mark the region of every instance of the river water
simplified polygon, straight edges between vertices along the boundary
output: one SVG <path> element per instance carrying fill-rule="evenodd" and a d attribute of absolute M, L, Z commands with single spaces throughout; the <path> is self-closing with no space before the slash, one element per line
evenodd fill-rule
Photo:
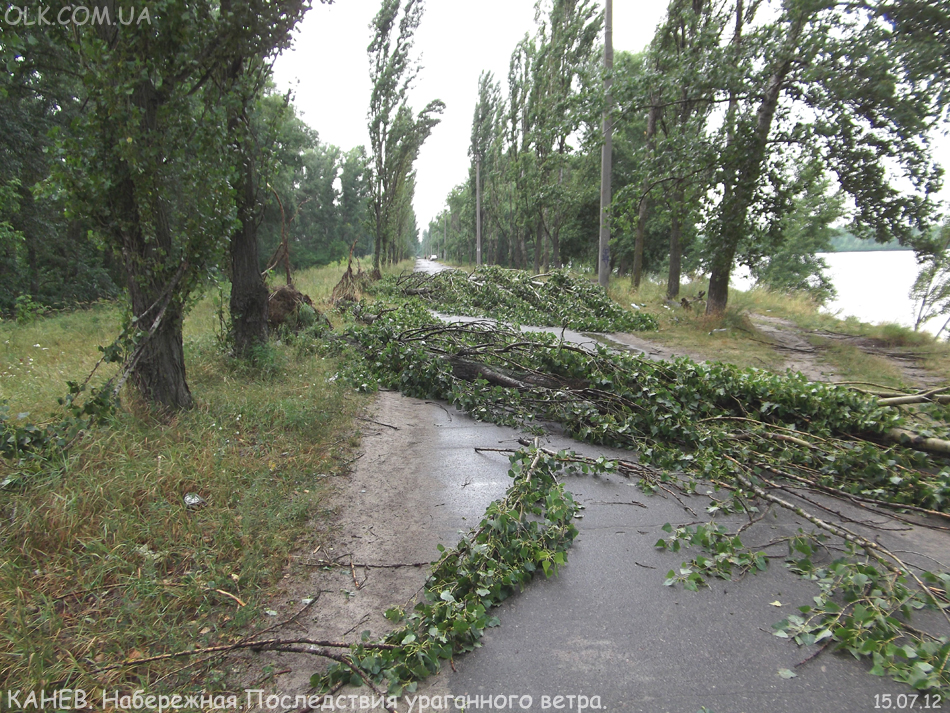
<path fill-rule="evenodd" d="M 906 326 L 913 326 L 915 318 L 913 301 L 909 298 L 909 292 L 918 274 L 918 268 L 913 251 L 869 251 L 865 252 L 844 252 L 819 254 L 829 266 L 825 274 L 830 278 L 838 293 L 838 297 L 823 309 L 842 318 L 853 316 L 864 322 L 873 323 L 896 323 Z M 731 283 L 736 289 L 749 289 L 752 284 L 747 272 L 743 273 L 737 272 Z M 944 320 L 937 318 L 925 324 L 923 328 L 934 333 L 941 327 Z"/>

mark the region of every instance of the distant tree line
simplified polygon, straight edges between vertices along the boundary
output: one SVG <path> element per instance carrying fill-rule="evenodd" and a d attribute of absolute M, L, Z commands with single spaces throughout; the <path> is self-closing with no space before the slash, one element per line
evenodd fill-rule
<path fill-rule="evenodd" d="M 710 276 L 707 310 L 718 313 L 726 307 L 728 279 L 735 265 L 744 263 L 765 285 L 821 289 L 815 252 L 830 249 L 834 225 L 842 222 L 861 240 L 910 245 L 940 222 L 932 196 L 940 188 L 942 171 L 930 159 L 928 132 L 947 118 L 950 44 L 950 8 L 944 2 L 875 0 L 858 4 L 798 0 L 750 1 L 672 0 L 650 46 L 640 55 L 619 53 L 613 68 L 613 148 L 610 261 L 614 274 L 629 274 L 636 286 L 644 273 L 668 272 L 668 297 L 677 296 L 682 271 L 700 270 Z M 605 107 L 599 34 L 603 17 L 589 0 L 540 0 L 536 32 L 519 43 L 512 54 L 506 92 L 490 74 L 481 76 L 473 124 L 469 178 L 447 194 L 445 211 L 428 222 L 423 250 L 459 260 L 473 260 L 476 226 L 476 196 L 480 192 L 484 261 L 536 270 L 563 264 L 596 265 L 601 110 Z"/>
<path fill-rule="evenodd" d="M 23 61 L 14 71 L 0 75 L 0 123 L 7 129 L 0 133 L 0 314 L 14 315 L 18 306 L 63 308 L 115 297 L 124 289 L 125 279 L 121 263 L 95 224 L 70 215 L 68 195 L 54 181 L 55 144 L 69 134 L 82 100 L 82 93 L 73 93 L 71 85 L 29 76 L 30 65 Z M 277 94 L 269 82 L 246 108 L 250 131 L 256 142 L 264 142 L 265 163 L 258 168 L 266 182 L 254 220 L 260 247 L 257 265 L 262 269 L 281 243 L 282 226 L 289 235 L 294 269 L 327 264 L 346 258 L 352 245 L 356 256 L 370 255 L 374 247 L 369 221 L 369 165 L 363 146 L 346 151 L 321 142 L 317 133 L 298 118 L 288 97 Z"/>

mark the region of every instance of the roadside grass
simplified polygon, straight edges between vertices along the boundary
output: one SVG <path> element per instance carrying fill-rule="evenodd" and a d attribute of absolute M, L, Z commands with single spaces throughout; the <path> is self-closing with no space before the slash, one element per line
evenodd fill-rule
<path fill-rule="evenodd" d="M 103 667 L 129 659 L 236 641 L 267 621 L 262 609 L 286 565 L 289 553 L 305 539 L 317 544 L 332 519 L 329 502 L 333 476 L 343 472 L 359 437 L 353 419 L 367 398 L 327 379 L 338 369 L 333 358 L 272 341 L 255 367 L 223 355 L 218 337 L 214 290 L 196 304 L 186 319 L 185 344 L 189 384 L 197 404 L 192 410 L 164 419 L 154 417 L 129 395 L 111 422 L 86 434 L 65 457 L 45 462 L 0 460 L 0 479 L 19 474 L 24 485 L 0 493 L 0 689 L 77 687 L 94 690 L 210 690 L 223 683 L 226 673 L 215 660 L 195 665 L 189 658 L 103 671 Z M 96 344 L 110 344 L 119 329 L 121 310 L 113 304 L 42 319 L 28 326 L 0 322 L 0 395 L 14 415 L 29 410 L 31 420 L 51 419 L 57 411 L 56 398 L 66 393 L 66 380 L 82 381 L 100 356 Z M 319 303 L 344 271 L 336 266 L 299 273 L 294 280 Z M 205 504 L 194 510 L 185 505 L 185 494 L 198 495 Z"/>
<path fill-rule="evenodd" d="M 748 291 L 730 290 L 729 303 L 725 314 L 715 319 L 703 315 L 704 303 L 698 303 L 690 310 L 666 302 L 664 281 L 645 279 L 637 293 L 632 290 L 629 280 L 620 279 L 611 281 L 609 292 L 616 301 L 628 307 L 632 302 L 657 315 L 660 321 L 660 332 L 642 336 L 672 349 L 682 349 L 705 355 L 709 359 L 726 361 L 742 366 L 782 370 L 783 358 L 765 343 L 770 340 L 756 329 L 748 315 L 755 314 L 786 319 L 799 328 L 810 342 L 821 350 L 821 359 L 832 367 L 842 380 L 875 382 L 891 386 L 901 385 L 905 381 L 899 368 L 884 356 L 867 353 L 854 344 L 821 337 L 822 332 L 864 339 L 869 346 L 917 356 L 922 367 L 934 376 L 943 379 L 950 379 L 950 345 L 935 339 L 929 334 L 894 324 L 870 325 L 851 317 L 844 319 L 820 311 L 820 306 L 806 294 L 784 294 L 758 288 Z M 681 297 L 694 298 L 706 285 L 701 282 L 683 285 Z"/>
<path fill-rule="evenodd" d="M 119 331 L 122 318 L 121 308 L 114 303 L 104 302 L 87 308 L 40 318 L 29 324 L 18 324 L 12 321 L 0 321 L 0 401 L 9 401 L 12 413 L 29 412 L 32 420 L 46 420 L 57 407 L 57 398 L 66 394 L 66 380 L 83 382 L 101 356 L 95 345 L 112 343 Z M 103 364 L 100 368 L 102 380 L 115 372 L 116 366 Z"/>
<path fill-rule="evenodd" d="M 704 303 L 699 302 L 687 310 L 679 304 L 668 304 L 665 295 L 666 283 L 650 279 L 642 281 L 639 291 L 634 291 L 630 279 L 620 278 L 611 281 L 608 292 L 615 301 L 629 309 L 632 304 L 657 316 L 661 327 L 657 333 L 646 333 L 640 336 L 662 345 L 678 355 L 683 352 L 696 358 L 700 355 L 711 361 L 725 361 L 744 367 L 752 367 L 778 370 L 783 360 L 777 353 L 760 339 L 745 310 L 731 304 L 725 314 L 715 318 L 704 315 Z M 699 283 L 685 286 L 681 291 L 681 297 L 694 299 L 702 288 Z"/>
<path fill-rule="evenodd" d="M 837 375 L 836 380 L 858 383 L 872 383 L 895 388 L 907 387 L 906 381 L 900 369 L 891 361 L 879 355 L 867 353 L 853 344 L 808 334 L 808 341 L 820 350 L 820 359 L 834 368 Z"/>

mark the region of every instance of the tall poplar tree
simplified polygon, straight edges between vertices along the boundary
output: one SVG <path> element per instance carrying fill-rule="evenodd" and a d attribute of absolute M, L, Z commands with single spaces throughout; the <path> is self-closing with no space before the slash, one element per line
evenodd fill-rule
<path fill-rule="evenodd" d="M 398 240 L 400 226 L 405 224 L 402 213 L 407 202 L 406 197 L 414 184 L 411 178 L 414 163 L 423 144 L 439 121 L 445 103 L 434 99 L 416 116 L 407 103 L 408 92 L 419 71 L 419 64 L 411 55 L 414 36 L 423 15 L 423 0 L 384 0 L 372 24 L 374 34 L 368 49 L 372 87 L 368 117 L 370 141 L 372 219 L 374 224 L 374 272 L 378 277 L 381 258 L 391 243 Z"/>

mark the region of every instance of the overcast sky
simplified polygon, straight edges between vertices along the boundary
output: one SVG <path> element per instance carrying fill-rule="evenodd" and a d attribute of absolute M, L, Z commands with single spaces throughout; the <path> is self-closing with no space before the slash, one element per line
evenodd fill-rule
<path fill-rule="evenodd" d="M 420 232 L 445 205 L 444 201 L 451 188 L 466 179 L 469 162 L 467 154 L 479 75 L 484 69 L 493 72 L 506 95 L 509 60 L 514 47 L 526 33 L 534 34 L 534 0 L 481 0 L 472 3 L 459 0 L 428 0 L 415 41 L 415 53 L 423 67 L 411 96 L 411 104 L 416 112 L 436 97 L 447 103 L 442 119 L 422 149 L 417 164 L 417 185 L 414 205 Z M 368 26 L 379 9 L 380 0 L 338 0 L 333 5 L 314 4 L 299 29 L 293 48 L 276 60 L 275 79 L 279 90 L 294 89 L 296 106 L 305 121 L 319 133 L 321 141 L 346 149 L 368 144 L 367 111 L 371 87 L 366 49 L 372 36 Z M 648 44 L 666 9 L 663 0 L 623 0 L 614 3 L 614 49 L 638 52 Z M 943 136 L 934 157 L 945 167 L 950 167 L 950 142 Z M 950 185 L 941 194 L 950 200 Z"/>
<path fill-rule="evenodd" d="M 467 154 L 480 72 L 492 71 L 506 95 L 509 60 L 517 42 L 527 33 L 534 34 L 534 0 L 481 0 L 472 3 L 459 0 L 428 0 L 415 41 L 415 51 L 423 67 L 411 96 L 411 105 L 417 112 L 434 98 L 447 103 L 442 119 L 422 149 L 417 164 L 417 185 L 414 205 L 420 230 L 440 211 L 451 188 L 466 179 L 469 162 Z M 346 149 L 368 144 L 367 111 L 371 87 L 366 49 L 371 37 L 369 25 L 380 7 L 380 0 L 340 0 L 329 6 L 316 3 L 306 15 L 292 49 L 279 57 L 274 68 L 278 89 L 294 88 L 296 105 L 304 120 L 320 134 L 321 141 Z M 614 49 L 638 51 L 646 47 L 666 8 L 663 1 L 626 0 L 614 3 Z"/>

